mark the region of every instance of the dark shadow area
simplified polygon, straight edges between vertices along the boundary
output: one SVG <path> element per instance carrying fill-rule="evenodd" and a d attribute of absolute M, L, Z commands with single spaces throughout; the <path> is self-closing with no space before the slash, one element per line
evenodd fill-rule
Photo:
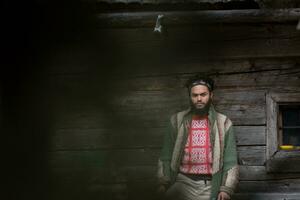
<path fill-rule="evenodd" d="M 260 9 L 258 3 L 253 0 L 245 0 L 243 1 L 228 1 L 230 2 L 204 3 L 189 2 L 175 3 L 177 2 L 169 3 L 166 2 L 160 3 L 109 3 L 106 1 L 99 1 L 97 4 L 97 12 L 125 12 L 148 11 L 181 11 L 204 10 L 223 10 L 246 9 Z"/>
<path fill-rule="evenodd" d="M 3 29 L 2 30 L 3 36 L 1 40 L 2 57 L 1 62 L 1 113 L 3 116 L 1 127 L 3 125 L 1 133 L 3 135 L 2 146 L 4 150 L 4 161 L 5 193 L 0 197 L 4 199 L 53 199 L 53 193 L 57 192 L 54 186 L 58 183 L 53 181 L 49 167 L 49 157 L 50 133 L 53 132 L 53 120 L 55 116 L 52 99 L 47 99 L 47 84 L 45 66 L 52 65 L 47 63 L 59 48 L 76 43 L 86 43 L 90 38 L 91 33 L 94 28 L 94 22 L 92 17 L 94 12 L 92 5 L 87 4 L 83 4 L 79 1 L 4 1 L 1 11 Z M 80 199 L 75 196 L 71 196 L 71 191 L 64 191 L 74 199 Z"/>

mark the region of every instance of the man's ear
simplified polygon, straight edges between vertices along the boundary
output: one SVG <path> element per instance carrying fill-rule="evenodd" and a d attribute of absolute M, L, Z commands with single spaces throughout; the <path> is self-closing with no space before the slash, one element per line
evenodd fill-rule
<path fill-rule="evenodd" d="M 213 92 L 211 90 L 210 95 L 211 99 L 213 99 Z"/>

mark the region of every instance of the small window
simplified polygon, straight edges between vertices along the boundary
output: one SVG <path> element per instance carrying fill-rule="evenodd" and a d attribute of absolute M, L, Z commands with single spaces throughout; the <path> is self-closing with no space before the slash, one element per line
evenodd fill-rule
<path fill-rule="evenodd" d="M 300 172 L 300 105 L 300 92 L 290 93 L 272 93 L 267 93 L 266 100 L 267 127 L 266 148 L 266 168 L 268 172 Z"/>
<path fill-rule="evenodd" d="M 279 139 L 279 143 L 280 149 L 285 150 L 299 150 L 300 148 L 300 103 L 298 104 L 291 104 L 279 105 L 278 127 L 279 129 L 278 133 Z"/>

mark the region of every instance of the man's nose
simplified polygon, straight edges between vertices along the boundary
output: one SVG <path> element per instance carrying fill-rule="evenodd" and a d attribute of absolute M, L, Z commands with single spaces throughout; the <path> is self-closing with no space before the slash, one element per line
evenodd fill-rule
<path fill-rule="evenodd" d="M 202 99 L 200 95 L 198 96 L 197 97 L 197 101 L 200 101 L 201 103 Z"/>

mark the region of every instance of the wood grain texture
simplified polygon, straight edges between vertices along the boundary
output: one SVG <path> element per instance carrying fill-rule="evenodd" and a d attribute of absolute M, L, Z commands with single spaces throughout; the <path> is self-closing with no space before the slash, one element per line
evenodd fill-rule
<path fill-rule="evenodd" d="M 99 29 L 100 38 L 95 38 L 95 42 L 102 44 L 106 40 L 112 40 L 116 42 L 110 44 L 109 50 L 113 50 L 112 54 L 120 56 L 124 63 L 129 62 L 128 69 L 135 65 L 141 65 L 142 61 L 150 63 L 167 63 L 171 61 L 168 58 L 177 62 L 183 61 L 188 62 L 193 60 L 218 59 L 229 59 L 248 58 L 283 57 L 287 56 L 291 57 L 295 57 L 299 56 L 297 49 L 299 49 L 299 32 L 295 28 L 297 23 L 293 24 L 284 25 L 278 24 L 255 24 L 211 25 L 207 26 L 203 25 L 199 26 L 171 27 L 164 27 L 165 33 L 158 35 L 153 32 L 154 26 L 151 28 L 140 28 L 108 29 Z"/>
<path fill-rule="evenodd" d="M 235 126 L 234 128 L 235 134 L 236 132 L 237 145 L 266 145 L 266 141 L 265 137 L 266 133 L 266 129 L 265 126 Z"/>
<path fill-rule="evenodd" d="M 271 193 L 275 191 L 278 192 L 282 193 L 286 193 L 291 192 L 291 193 L 300 191 L 299 190 L 299 179 L 281 179 L 283 180 L 265 181 L 241 181 L 239 184 L 237 192 L 240 193 L 244 193 L 251 192 L 256 193 L 267 192 Z"/>
<path fill-rule="evenodd" d="M 295 200 L 299 199 L 299 197 L 300 193 L 296 192 L 286 192 L 288 193 L 280 192 L 267 192 L 269 193 L 263 192 L 258 192 L 248 193 L 244 192 L 246 193 L 238 193 L 234 195 L 233 200 L 283 200 L 281 199 L 288 200 Z"/>
<path fill-rule="evenodd" d="M 266 166 L 251 166 L 241 165 L 240 168 L 240 175 L 239 180 L 242 181 L 264 181 L 273 180 L 292 179 L 298 179 L 300 178 L 300 174 L 298 173 L 271 173 L 267 171 Z"/>
<path fill-rule="evenodd" d="M 163 25 L 171 25 L 176 26 L 191 25 L 207 23 L 211 24 L 216 23 L 255 23 L 278 22 L 285 23 L 298 21 L 300 16 L 299 9 L 273 10 L 274 9 L 267 10 L 269 9 L 259 10 L 252 9 L 250 10 L 230 10 L 208 11 L 200 11 L 178 12 L 150 12 L 128 13 L 124 13 L 102 14 L 98 15 L 99 23 L 100 26 L 119 27 L 144 27 L 149 26 L 154 27 L 157 14 L 164 14 L 164 20 Z"/>
<path fill-rule="evenodd" d="M 244 165 L 262 166 L 265 164 L 266 158 L 265 156 L 266 152 L 266 147 L 264 146 L 242 146 L 238 147 L 238 154 L 239 164 Z"/>
<path fill-rule="evenodd" d="M 103 149 L 118 148 L 122 149 L 127 148 L 161 148 L 163 143 L 163 137 L 166 132 L 166 127 L 149 127 L 147 128 L 143 127 L 134 126 L 130 127 L 123 127 L 121 132 L 113 128 L 109 129 L 88 129 L 72 128 L 58 129 L 52 137 L 51 144 L 50 148 L 54 151 L 67 150 L 92 150 Z M 265 138 L 265 126 L 235 126 L 234 129 L 235 133 L 236 133 L 237 145 L 241 146 L 246 145 L 266 145 Z"/>
<path fill-rule="evenodd" d="M 74 179 L 86 179 L 92 181 L 93 184 L 105 184 L 122 183 L 138 181 L 156 181 L 157 167 L 154 163 L 151 165 L 129 166 L 125 166 L 119 167 L 115 165 L 104 167 L 97 167 L 93 166 L 87 167 L 79 167 L 81 166 L 73 167 L 71 171 L 69 167 L 55 167 L 52 172 L 54 177 L 61 180 L 65 182 Z M 300 174 L 290 173 L 267 173 L 265 166 L 254 166 L 240 165 L 240 174 L 239 181 L 270 181 L 288 179 L 299 179 Z"/>

